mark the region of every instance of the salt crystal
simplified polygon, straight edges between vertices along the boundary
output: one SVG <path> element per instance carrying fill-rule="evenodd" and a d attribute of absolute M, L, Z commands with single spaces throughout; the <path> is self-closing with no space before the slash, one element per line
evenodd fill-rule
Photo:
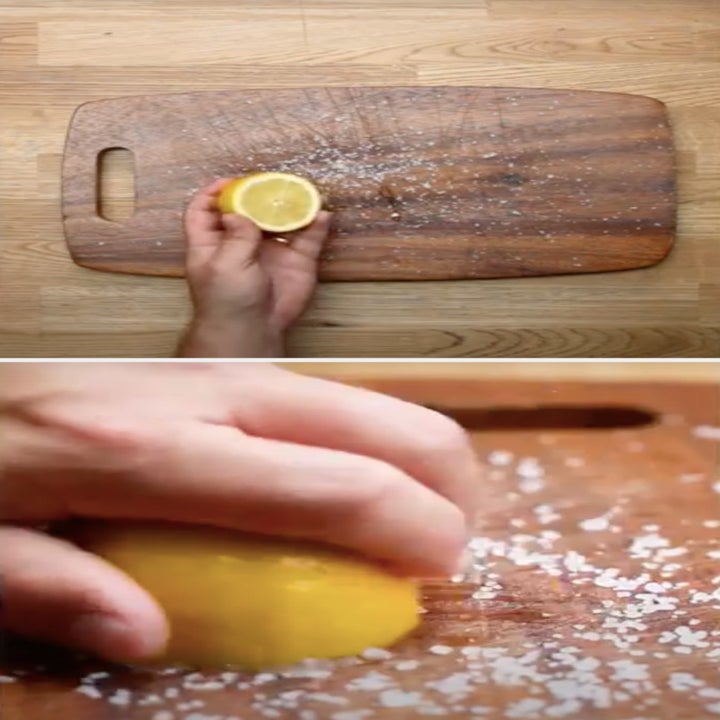
<path fill-rule="evenodd" d="M 427 687 L 443 694 L 448 695 L 465 695 L 471 691 L 472 674 L 465 672 L 457 672 L 443 679 L 427 683 Z"/>
<path fill-rule="evenodd" d="M 693 428 L 693 434 L 698 438 L 710 440 L 720 440 L 720 427 L 718 427 L 707 425 L 701 425 Z"/>
<path fill-rule="evenodd" d="M 684 484 L 696 483 L 702 481 L 706 476 L 702 473 L 682 473 L 679 477 L 680 482 Z"/>
<path fill-rule="evenodd" d="M 205 706 L 205 702 L 201 700 L 196 699 L 183 702 L 177 704 L 177 709 L 183 711 L 196 709 L 201 708 Z"/>
<path fill-rule="evenodd" d="M 367 660 L 387 660 L 393 657 L 393 654 L 387 650 L 380 648 L 372 647 L 368 647 L 361 653 L 361 657 Z"/>
<path fill-rule="evenodd" d="M 511 703 L 505 710 L 504 717 L 514 719 L 527 718 L 535 716 L 546 706 L 546 701 L 533 698 L 527 698 Z"/>
<path fill-rule="evenodd" d="M 110 673 L 105 671 L 100 671 L 98 672 L 94 672 L 89 674 L 82 678 L 81 682 L 94 682 L 98 680 L 106 679 L 110 677 Z"/>
<path fill-rule="evenodd" d="M 593 532 L 607 530 L 609 526 L 609 522 L 607 516 L 603 515 L 598 517 L 584 520 L 579 523 L 580 528 L 588 532 Z"/>
<path fill-rule="evenodd" d="M 436 655 L 447 655 L 453 653 L 453 648 L 449 646 L 441 645 L 434 645 L 429 648 L 429 652 Z"/>
<path fill-rule="evenodd" d="M 117 689 L 113 695 L 108 698 L 108 702 L 111 704 L 121 706 L 125 706 L 129 705 L 131 701 L 132 695 L 130 691 L 125 689 Z"/>
<path fill-rule="evenodd" d="M 517 466 L 516 471 L 520 477 L 533 479 L 543 477 L 545 473 L 544 469 L 540 465 L 537 459 L 532 457 L 531 457 L 521 459 Z"/>
<path fill-rule="evenodd" d="M 422 694 L 418 692 L 407 692 L 397 689 L 387 690 L 380 693 L 379 698 L 380 705 L 384 707 L 413 707 L 419 705 L 422 701 Z"/>
<path fill-rule="evenodd" d="M 578 572 L 586 565 L 586 557 L 572 550 L 565 555 L 563 563 L 567 570 L 571 572 Z"/>
<path fill-rule="evenodd" d="M 183 688 L 198 691 L 214 691 L 223 689 L 226 685 L 221 681 L 217 681 L 191 682 L 187 680 L 183 682 Z"/>
<path fill-rule="evenodd" d="M 266 673 L 259 673 L 254 676 L 252 680 L 254 685 L 260 685 L 277 680 L 276 674 L 264 672 Z"/>
<path fill-rule="evenodd" d="M 385 689 L 393 684 L 392 678 L 384 674 L 376 672 L 371 672 L 363 676 L 358 677 L 350 681 L 347 685 L 347 689 L 353 691 L 373 691 Z"/>
<path fill-rule="evenodd" d="M 332 695 L 327 693 L 317 692 L 313 693 L 308 693 L 305 698 L 329 704 L 340 705 L 345 705 L 349 704 L 349 700 L 344 697 Z"/>
<path fill-rule="evenodd" d="M 345 711 L 341 711 L 331 715 L 331 720 L 362 720 L 365 718 L 372 716 L 373 712 L 370 710 L 361 710 Z"/>
<path fill-rule="evenodd" d="M 540 478 L 522 477 L 519 482 L 519 488 L 523 493 L 530 494 L 536 493 L 542 490 L 544 486 L 544 481 Z"/>
<path fill-rule="evenodd" d="M 487 462 L 491 465 L 496 466 L 506 466 L 510 464 L 513 457 L 512 453 L 507 451 L 497 450 L 490 453 L 487 458 Z"/>
<path fill-rule="evenodd" d="M 394 668 L 399 671 L 403 671 L 416 670 L 420 663 L 416 660 L 403 660 L 395 663 Z"/>

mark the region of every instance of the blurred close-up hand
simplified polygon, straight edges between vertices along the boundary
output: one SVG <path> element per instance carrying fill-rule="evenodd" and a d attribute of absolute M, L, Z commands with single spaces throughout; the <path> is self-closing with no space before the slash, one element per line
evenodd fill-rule
<path fill-rule="evenodd" d="M 75 518 L 155 519 L 217 526 L 251 532 L 322 541 L 364 554 L 397 572 L 421 577 L 452 574 L 466 541 L 466 520 L 473 512 L 480 480 L 474 454 L 462 428 L 436 412 L 367 390 L 295 374 L 267 364 L 9 364 L 0 367 L 0 519 L 0 569 L 3 579 L 2 624 L 20 633 L 91 650 L 110 659 L 142 658 L 162 647 L 168 631 L 163 614 L 153 599 L 127 576 L 103 560 L 46 531 L 53 524 Z"/>

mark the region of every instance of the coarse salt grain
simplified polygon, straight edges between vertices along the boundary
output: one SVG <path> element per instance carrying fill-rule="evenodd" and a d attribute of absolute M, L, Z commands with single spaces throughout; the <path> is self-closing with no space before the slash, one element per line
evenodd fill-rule
<path fill-rule="evenodd" d="M 107 699 L 110 704 L 121 706 L 126 706 L 130 704 L 132 699 L 132 694 L 129 690 L 123 689 L 117 689 L 112 696 Z"/>
<path fill-rule="evenodd" d="M 402 660 L 395 663 L 394 668 L 399 671 L 408 671 L 417 669 L 419 666 L 419 662 L 416 660 Z"/>
<path fill-rule="evenodd" d="M 443 645 L 434 645 L 429 648 L 429 652 L 436 655 L 448 655 L 453 652 L 453 648 L 449 646 Z"/>
<path fill-rule="evenodd" d="M 344 711 L 336 712 L 331 715 L 331 720 L 363 720 L 369 717 L 374 713 L 370 710 L 366 710 L 360 709 L 361 710 Z"/>
<path fill-rule="evenodd" d="M 361 657 L 367 660 L 376 660 L 378 661 L 387 660 L 393 657 L 393 654 L 389 651 L 385 649 L 373 647 L 369 647 L 362 651 Z"/>
<path fill-rule="evenodd" d="M 393 689 L 381 692 L 378 698 L 380 705 L 384 707 L 414 707 L 419 705 L 422 701 L 422 694 L 419 692 L 408 692 L 398 689 Z"/>
<path fill-rule="evenodd" d="M 700 439 L 715 440 L 720 440 L 720 427 L 705 425 L 695 426 L 693 430 L 693 434 Z"/>
<path fill-rule="evenodd" d="M 512 461 L 513 457 L 512 453 L 507 451 L 497 450 L 491 452 L 487 457 L 488 464 L 500 467 L 509 465 Z"/>
<path fill-rule="evenodd" d="M 587 519 L 578 523 L 579 527 L 586 532 L 594 532 L 607 530 L 609 527 L 609 521 L 607 515 Z"/>

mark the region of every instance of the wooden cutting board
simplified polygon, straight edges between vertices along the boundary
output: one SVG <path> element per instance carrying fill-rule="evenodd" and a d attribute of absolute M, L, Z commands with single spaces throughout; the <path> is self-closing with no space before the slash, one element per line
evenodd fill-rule
<path fill-rule="evenodd" d="M 69 128 L 62 171 L 64 228 L 72 258 L 80 265 L 108 271 L 175 276 L 183 275 L 182 211 L 195 190 L 216 177 L 241 175 L 260 170 L 283 170 L 309 177 L 318 184 L 336 215 L 332 238 L 322 258 L 320 276 L 327 280 L 494 278 L 619 270 L 656 264 L 669 252 L 674 238 L 675 206 L 673 142 L 664 104 L 647 97 L 598 92 L 470 87 L 338 88 L 247 90 L 117 98 L 85 104 L 78 109 Z M 125 223 L 108 222 L 97 215 L 98 157 L 104 151 L 119 146 L 135 154 L 135 215 Z"/>
<path fill-rule="evenodd" d="M 343 720 L 411 718 L 435 715 L 453 718 L 609 720 L 705 718 L 717 715 L 720 683 L 720 531 L 719 458 L 720 392 L 713 385 L 569 384 L 381 380 L 364 384 L 439 408 L 465 423 L 486 466 L 483 482 L 485 498 L 472 535 L 478 571 L 458 582 L 435 582 L 424 587 L 425 617 L 420 630 L 393 648 L 390 658 L 317 665 L 282 674 L 265 673 L 257 676 L 164 674 L 131 671 L 15 643 L 1 669 L 16 681 L 0 684 L 4 720 L 71 718 L 75 720 L 213 720 L 278 718 L 282 720 Z M 85 680 L 91 698 L 76 691 L 82 677 L 93 671 L 102 675 Z"/>

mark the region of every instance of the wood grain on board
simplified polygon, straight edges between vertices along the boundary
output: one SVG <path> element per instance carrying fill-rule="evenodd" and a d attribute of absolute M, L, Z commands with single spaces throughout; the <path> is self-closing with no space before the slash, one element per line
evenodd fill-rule
<path fill-rule="evenodd" d="M 656 264 L 670 251 L 675 227 L 675 167 L 672 136 L 663 104 L 650 98 L 607 93 L 525 89 L 440 86 L 403 88 L 318 88 L 255 90 L 132 97 L 87 103 L 76 112 L 69 130 L 63 168 L 63 211 L 66 239 L 75 262 L 96 269 L 155 275 L 184 274 L 183 211 L 196 188 L 218 177 L 235 177 L 263 171 L 291 172 L 312 179 L 335 214 L 332 235 L 321 259 L 320 278 L 330 280 L 413 280 L 511 277 L 630 269 Z M 134 157 L 135 212 L 126 222 L 113 222 L 98 215 L 99 159 L 105 151 L 119 147 L 128 149 Z"/>
<path fill-rule="evenodd" d="M 289 353 L 307 357 L 719 357 L 720 337 L 717 320 L 720 303 L 720 66 L 717 40 L 720 24 L 717 0 L 643 0 L 633 3 L 616 0 L 455 0 L 440 4 L 426 0 L 355 0 L 340 4 L 327 0 L 272 0 L 250 5 L 218 0 L 193 3 L 183 0 L 64 0 L 1 0 L 0 101 L 2 160 L 0 164 L 0 356 L 168 357 L 173 351 L 189 313 L 188 290 L 181 279 L 92 272 L 71 262 L 63 235 L 60 196 L 62 150 L 71 115 L 80 103 L 122 96 L 264 88 L 472 85 L 622 92 L 655 97 L 667 105 L 677 150 L 678 214 L 677 242 L 664 262 L 638 271 L 507 279 L 497 281 L 321 283 L 312 305 L 293 334 Z"/>
<path fill-rule="evenodd" d="M 381 374 L 355 382 L 436 408 L 466 424 L 480 456 L 488 460 L 482 480 L 484 501 L 473 531 L 478 570 L 460 582 L 430 582 L 424 588 L 425 615 L 419 630 L 392 649 L 392 657 L 330 666 L 325 672 L 223 678 L 209 672 L 193 677 L 136 672 L 17 644 L 1 671 L 28 670 L 19 682 L 0 685 L 4 720 L 43 720 L 51 716 L 87 720 L 151 720 L 163 711 L 183 720 L 195 713 L 220 719 L 383 718 L 423 717 L 418 708 L 442 717 L 500 719 L 562 717 L 568 720 L 624 720 L 631 717 L 683 720 L 705 717 L 717 701 L 720 604 L 717 598 L 720 542 L 716 482 L 720 445 L 710 429 L 720 425 L 719 384 L 509 382 L 386 377 Z M 110 675 L 92 682 L 99 697 L 89 698 L 75 691 L 83 675 L 104 670 Z M 39 660 L 46 669 L 32 669 Z"/>

